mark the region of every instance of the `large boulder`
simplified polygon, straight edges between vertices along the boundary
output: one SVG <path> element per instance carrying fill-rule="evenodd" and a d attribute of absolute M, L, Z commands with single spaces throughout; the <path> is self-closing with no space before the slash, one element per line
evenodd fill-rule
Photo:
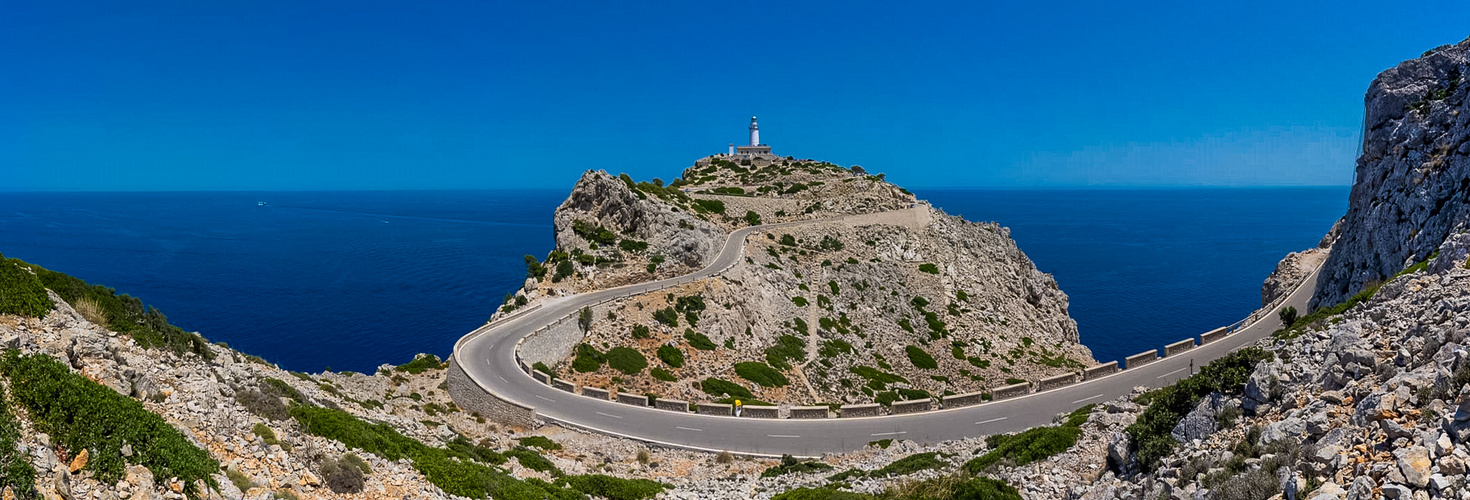
<path fill-rule="evenodd" d="M 1179 422 L 1172 431 L 1173 438 L 1182 443 L 1188 443 L 1196 439 L 1204 439 L 1218 430 L 1218 414 L 1226 408 L 1228 400 L 1218 393 L 1213 393 L 1201 399 L 1194 409 Z"/>

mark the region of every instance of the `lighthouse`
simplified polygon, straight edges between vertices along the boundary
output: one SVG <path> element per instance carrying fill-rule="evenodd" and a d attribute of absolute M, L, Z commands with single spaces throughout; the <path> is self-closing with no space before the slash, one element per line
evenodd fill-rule
<path fill-rule="evenodd" d="M 759 135 L 759 130 L 756 117 L 752 116 L 749 128 L 749 133 L 750 139 L 749 146 L 760 146 Z"/>
<path fill-rule="evenodd" d="M 733 152 L 733 156 L 744 159 L 753 159 L 762 158 L 768 160 L 775 158 L 771 151 L 770 147 L 761 144 L 759 134 L 759 127 L 757 121 L 757 117 L 752 116 L 748 129 L 749 133 L 749 144 L 735 147 Z"/>

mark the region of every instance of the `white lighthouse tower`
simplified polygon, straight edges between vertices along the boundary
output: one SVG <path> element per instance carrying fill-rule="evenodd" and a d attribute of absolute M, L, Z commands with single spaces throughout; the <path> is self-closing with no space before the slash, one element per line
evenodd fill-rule
<path fill-rule="evenodd" d="M 764 158 L 768 160 L 774 158 L 770 147 L 760 144 L 759 129 L 756 116 L 752 116 L 749 126 L 749 144 L 744 146 L 737 146 L 734 151 L 735 156 L 747 159 Z"/>

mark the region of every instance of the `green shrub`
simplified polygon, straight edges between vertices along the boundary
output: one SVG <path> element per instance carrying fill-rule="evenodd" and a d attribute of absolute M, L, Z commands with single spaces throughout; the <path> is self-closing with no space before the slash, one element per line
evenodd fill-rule
<path fill-rule="evenodd" d="M 919 266 L 919 270 L 926 273 L 933 274 L 939 274 L 939 270 L 935 264 L 931 263 L 924 263 Z"/>
<path fill-rule="evenodd" d="M 67 366 L 44 354 L 20 355 L 16 350 L 8 350 L 0 363 L 0 371 L 9 379 L 13 400 L 28 411 L 36 430 L 50 434 L 53 444 L 71 450 L 90 450 L 87 466 L 102 483 L 111 484 L 121 480 L 126 463 L 147 467 L 158 478 L 178 477 L 183 481 L 186 493 L 193 498 L 203 494 L 197 487 L 197 480 L 214 487 L 219 486 L 212 476 L 220 471 L 218 462 L 159 416 L 143 408 L 140 403 L 109 388 L 72 373 Z M 133 456 L 125 458 L 120 451 L 125 444 L 133 449 Z"/>
<path fill-rule="evenodd" d="M 40 280 L 25 263 L 16 259 L 7 259 L 0 255 L 0 314 L 10 314 L 28 317 L 44 317 L 54 306 Z"/>
<path fill-rule="evenodd" d="M 797 244 L 795 237 L 789 234 L 783 234 L 779 239 L 779 244 L 786 246 L 796 246 Z"/>
<path fill-rule="evenodd" d="M 878 478 L 896 475 L 907 475 L 919 471 L 944 467 L 949 465 L 937 456 L 937 452 L 925 452 L 907 456 L 869 473 L 870 477 Z"/>
<path fill-rule="evenodd" d="M 645 325 L 636 325 L 632 327 L 631 334 L 634 339 L 646 339 L 651 338 L 650 328 Z"/>
<path fill-rule="evenodd" d="M 602 245 L 612 245 L 617 242 L 617 235 L 607 229 L 595 224 L 580 220 L 573 220 L 573 232 L 584 239 Z"/>
<path fill-rule="evenodd" d="M 734 366 L 737 375 L 745 379 L 755 383 L 763 387 L 781 387 L 790 384 L 789 380 L 782 374 L 763 363 L 757 362 L 740 362 Z"/>
<path fill-rule="evenodd" d="M 225 470 L 226 478 L 238 489 L 242 492 L 249 491 L 255 484 L 244 474 L 234 469 L 230 468 Z M 31 498 L 20 494 L 16 495 L 21 498 Z M 6 483 L 13 485 L 12 483 Z"/>
<path fill-rule="evenodd" d="M 155 308 L 144 305 L 140 299 L 124 294 L 118 296 L 113 289 L 98 285 L 90 285 L 83 281 L 68 275 L 25 263 L 16 259 L 4 259 L 4 262 L 27 266 L 44 287 L 51 290 L 74 307 L 83 302 L 95 303 L 97 311 L 107 320 L 106 327 L 110 330 L 129 335 L 143 347 L 165 349 L 180 355 L 191 352 L 205 359 L 213 359 L 215 355 L 204 338 L 168 323 L 167 318 Z M 8 297 L 0 302 L 0 305 L 12 300 Z M 33 305 L 22 307 L 34 309 Z M 0 280 L 7 279 L 0 275 Z"/>
<path fill-rule="evenodd" d="M 261 439 L 265 445 L 276 445 L 285 450 L 291 450 L 291 446 L 287 443 L 278 440 L 272 429 L 263 423 L 256 423 L 252 429 L 252 433 Z"/>
<path fill-rule="evenodd" d="M 760 225 L 762 221 L 760 215 L 752 211 L 747 211 L 743 219 L 751 226 Z"/>
<path fill-rule="evenodd" d="M 805 298 L 801 296 L 794 296 L 790 298 L 792 302 L 799 307 L 805 307 L 809 305 L 809 301 Z"/>
<path fill-rule="evenodd" d="M 768 364 L 781 370 L 788 370 L 792 368 L 790 360 L 804 361 L 806 357 L 806 341 L 800 337 L 787 334 L 778 336 L 776 344 L 766 349 L 764 353 Z"/>
<path fill-rule="evenodd" d="M 1298 312 L 1295 307 L 1289 306 L 1288 307 L 1281 309 L 1278 314 L 1284 328 L 1290 328 L 1295 323 L 1298 318 Z"/>
<path fill-rule="evenodd" d="M 915 367 L 923 369 L 936 369 L 938 366 L 937 362 L 932 356 L 922 349 L 913 345 L 909 345 L 905 348 L 908 358 Z"/>
<path fill-rule="evenodd" d="M 585 494 L 610 500 L 640 500 L 652 498 L 672 486 L 666 484 L 646 479 L 624 479 L 598 474 L 568 476 L 557 479 L 557 484 L 564 484 L 572 489 Z"/>
<path fill-rule="evenodd" d="M 355 465 L 344 460 L 325 458 L 320 466 L 319 471 L 321 479 L 334 493 L 359 493 L 363 491 L 365 480 L 363 471 Z"/>
<path fill-rule="evenodd" d="M 28 455 L 19 449 L 20 439 L 20 427 L 8 398 L 0 397 L 0 485 L 8 485 L 19 499 L 33 499 L 39 497 L 35 488 L 36 472 L 28 459 Z M 6 264 L 0 261 L 0 267 Z"/>
<path fill-rule="evenodd" d="M 808 460 L 803 461 L 799 461 L 790 455 L 782 455 L 780 464 L 768 468 L 762 472 L 761 477 L 766 478 L 775 477 L 787 474 L 802 474 L 806 473 L 830 471 L 833 467 L 825 463 Z"/>
<path fill-rule="evenodd" d="M 573 370 L 580 373 L 585 373 L 597 371 L 605 361 L 603 354 L 589 344 L 581 343 L 576 347 L 576 354 L 573 360 L 572 365 Z"/>
<path fill-rule="evenodd" d="M 625 374 L 632 375 L 640 372 L 648 366 L 647 359 L 638 351 L 627 347 L 619 346 L 608 350 L 604 356 L 609 366 Z"/>
<path fill-rule="evenodd" d="M 753 394 L 746 388 L 735 383 L 720 379 L 711 377 L 702 381 L 700 387 L 702 391 L 712 396 L 727 396 L 741 398 L 753 398 Z"/>
<path fill-rule="evenodd" d="M 696 199 L 694 201 L 694 207 L 696 211 L 701 213 L 708 212 L 722 214 L 726 212 L 726 207 L 723 201 L 718 200 Z"/>
<path fill-rule="evenodd" d="M 346 453 L 341 458 L 342 462 L 353 466 L 359 469 L 364 474 L 371 474 L 372 470 L 369 464 L 366 463 L 361 457 L 354 453 Z"/>
<path fill-rule="evenodd" d="M 713 341 L 703 334 L 690 329 L 686 329 L 683 335 L 684 339 L 689 342 L 690 346 L 696 349 L 710 351 L 714 350 L 718 347 Z"/>
<path fill-rule="evenodd" d="M 670 307 L 654 311 L 653 318 L 661 323 L 671 327 L 678 327 L 678 315 L 674 308 Z"/>
<path fill-rule="evenodd" d="M 623 251 L 633 253 L 642 252 L 646 250 L 648 246 L 647 242 L 636 240 L 628 239 L 624 239 L 619 242 L 619 248 Z"/>
<path fill-rule="evenodd" d="M 866 366 L 859 365 L 849 368 L 851 372 L 867 380 L 882 384 L 901 383 L 908 383 L 907 379 L 898 375 L 884 372 L 874 368 Z"/>
<path fill-rule="evenodd" d="M 520 464 L 523 467 L 541 472 L 547 472 L 556 475 L 560 475 L 560 471 L 554 465 L 551 461 L 535 451 L 524 447 L 517 447 L 502 453 L 506 458 L 515 458 Z"/>
<path fill-rule="evenodd" d="M 553 370 L 542 362 L 538 361 L 531 366 L 533 370 L 548 374 L 553 378 L 560 378 L 557 372 Z"/>
<path fill-rule="evenodd" d="M 663 345 L 657 351 L 657 355 L 660 360 L 670 367 L 677 368 L 681 368 L 684 360 L 683 352 L 676 347 L 668 345 Z"/>
<path fill-rule="evenodd" d="M 550 451 L 562 449 L 562 446 L 554 441 L 544 436 L 534 435 L 516 439 L 523 446 L 537 448 Z"/>
<path fill-rule="evenodd" d="M 266 394 L 258 390 L 252 389 L 242 389 L 236 391 L 234 397 L 239 404 L 249 412 L 258 416 L 272 420 L 283 420 L 290 417 L 287 408 L 278 396 Z"/>
<path fill-rule="evenodd" d="M 432 354 L 422 354 L 410 362 L 402 365 L 398 365 L 395 370 L 401 372 L 406 372 L 412 374 L 420 374 L 428 370 L 442 368 L 443 364 L 441 360 L 436 356 Z"/>
<path fill-rule="evenodd" d="M 655 367 L 650 370 L 650 375 L 655 379 L 668 382 L 672 382 L 678 380 L 675 376 L 665 369 L 661 367 Z"/>
<path fill-rule="evenodd" d="M 841 354 L 853 352 L 854 348 L 850 343 L 840 339 L 824 340 L 817 353 L 824 358 L 829 358 Z"/>

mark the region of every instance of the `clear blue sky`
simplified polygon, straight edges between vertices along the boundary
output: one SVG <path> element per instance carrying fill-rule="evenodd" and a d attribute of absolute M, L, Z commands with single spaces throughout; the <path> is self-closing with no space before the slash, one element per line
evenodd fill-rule
<path fill-rule="evenodd" d="M 1351 183 L 1365 88 L 1378 72 L 1433 47 L 1470 37 L 1470 4 L 1433 0 L 1402 8 L 1361 1 L 1113 2 L 768 2 L 355 2 L 9 2 L 0 22 L 0 190 L 192 190 L 497 188 L 566 187 L 587 167 L 669 179 L 695 159 L 743 139 L 750 115 L 760 115 L 764 140 L 780 153 L 864 166 L 908 187 L 1341 185 Z"/>

